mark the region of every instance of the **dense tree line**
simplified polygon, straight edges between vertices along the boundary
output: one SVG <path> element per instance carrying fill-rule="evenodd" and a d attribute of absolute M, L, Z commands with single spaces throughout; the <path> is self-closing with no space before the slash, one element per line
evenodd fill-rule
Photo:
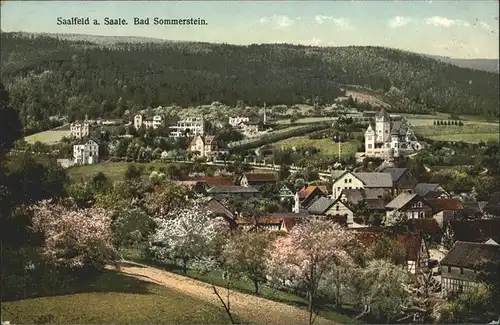
<path fill-rule="evenodd" d="M 407 52 L 376 47 L 350 47 L 318 48 L 276 44 L 241 46 L 201 43 L 123 43 L 107 46 L 81 41 L 60 40 L 49 36 L 25 36 L 21 34 L 1 33 L 1 64 L 3 81 L 11 93 L 13 106 L 20 108 L 22 124 L 27 125 L 48 119 L 52 115 L 68 115 L 72 118 L 82 118 L 86 113 L 91 117 L 118 117 L 131 108 L 175 104 L 186 106 L 218 101 L 235 106 L 239 99 L 250 105 L 259 104 L 265 101 L 269 104 L 326 103 L 343 94 L 341 85 L 357 85 L 370 89 L 392 104 L 394 110 L 410 112 L 426 112 L 435 110 L 459 114 L 494 116 L 498 114 L 498 74 L 460 68 Z"/>

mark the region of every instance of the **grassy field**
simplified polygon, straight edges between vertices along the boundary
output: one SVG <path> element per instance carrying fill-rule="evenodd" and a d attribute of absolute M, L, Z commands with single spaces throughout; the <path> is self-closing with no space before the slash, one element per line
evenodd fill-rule
<path fill-rule="evenodd" d="M 49 144 L 53 144 L 58 142 L 64 137 L 69 137 L 70 135 L 70 131 L 68 130 L 49 130 L 41 132 L 25 137 L 25 140 L 29 143 L 34 143 L 38 141 L 44 143 Z"/>
<path fill-rule="evenodd" d="M 461 141 L 475 143 L 482 141 L 494 140 L 498 140 L 500 129 L 498 124 L 482 122 L 465 122 L 465 126 L 441 126 L 433 125 L 433 120 L 429 120 L 430 123 L 426 125 L 423 124 L 414 126 L 414 131 L 417 136 L 422 136 L 430 139 L 442 141 Z"/>
<path fill-rule="evenodd" d="M 67 170 L 69 177 L 74 179 L 88 176 L 92 176 L 102 171 L 109 179 L 113 181 L 122 180 L 124 174 L 129 164 L 133 164 L 144 168 L 144 175 L 149 175 L 152 170 L 157 170 L 161 167 L 165 167 L 169 164 L 167 163 L 156 162 L 152 163 L 139 163 L 117 162 L 104 162 L 104 163 L 89 165 L 78 166 L 72 167 Z"/>
<path fill-rule="evenodd" d="M 224 324 L 229 322 L 222 308 L 179 292 L 154 284 L 125 276 L 113 271 L 106 271 L 97 280 L 91 281 L 76 288 L 71 293 L 67 292 L 54 293 L 54 296 L 3 302 L 1 306 L 2 320 L 7 320 L 14 324 L 43 324 L 47 323 L 58 324 L 171 324 Z"/>
<path fill-rule="evenodd" d="M 339 148 L 337 143 L 335 143 L 330 139 L 310 139 L 306 136 L 302 136 L 300 137 L 295 137 L 284 140 L 277 142 L 274 146 L 278 148 L 289 148 L 307 146 L 312 146 L 317 147 L 320 151 L 320 155 L 337 156 Z M 341 148 L 341 155 L 344 156 L 354 155 L 357 151 L 358 145 L 359 145 L 358 141 L 353 140 L 353 141 L 342 143 Z"/>

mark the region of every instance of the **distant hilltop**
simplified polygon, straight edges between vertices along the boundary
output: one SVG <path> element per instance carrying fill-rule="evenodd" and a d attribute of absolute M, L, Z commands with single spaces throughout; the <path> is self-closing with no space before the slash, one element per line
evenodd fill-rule
<path fill-rule="evenodd" d="M 468 68 L 472 69 L 485 71 L 490 72 L 499 73 L 500 69 L 499 68 L 499 59 L 483 59 L 479 58 L 475 59 L 462 59 L 446 57 L 445 56 L 429 55 L 423 54 L 426 56 L 440 61 L 458 66 L 464 68 Z"/>
<path fill-rule="evenodd" d="M 147 37 L 125 36 L 105 36 L 97 35 L 75 34 L 36 33 L 17 32 L 13 34 L 29 36 L 30 35 L 34 36 L 39 35 L 49 36 L 64 40 L 90 42 L 103 45 L 110 45 L 120 43 L 193 43 L 188 41 L 176 41 Z M 426 57 L 432 58 L 442 62 L 448 63 L 460 67 L 490 72 L 499 73 L 499 59 L 483 59 L 479 58 L 473 59 L 461 59 L 435 55 L 421 54 Z"/>

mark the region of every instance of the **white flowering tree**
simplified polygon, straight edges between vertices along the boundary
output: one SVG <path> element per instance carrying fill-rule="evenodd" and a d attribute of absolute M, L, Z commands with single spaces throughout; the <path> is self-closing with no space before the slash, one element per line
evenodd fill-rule
<path fill-rule="evenodd" d="M 151 237 L 151 249 L 159 260 L 163 261 L 174 260 L 182 262 L 183 273 L 187 273 L 188 263 L 194 260 L 201 260 L 208 258 L 211 253 L 212 242 L 217 238 L 217 220 L 210 217 L 210 212 L 206 207 L 202 198 L 196 197 L 192 199 L 189 199 L 184 207 L 176 208 L 159 217 L 154 218 L 157 225 L 155 232 Z"/>
<path fill-rule="evenodd" d="M 337 268 L 346 267 L 354 264 L 352 257 L 349 255 L 350 247 L 356 243 L 352 234 L 337 224 L 330 221 L 312 220 L 295 226 L 287 236 L 277 238 L 270 250 L 270 256 L 268 264 L 271 274 L 284 276 L 304 283 L 307 292 L 309 303 L 309 324 L 313 324 L 318 312 L 316 308 L 316 299 L 320 286 L 324 285 L 329 277 L 334 277 Z"/>
<path fill-rule="evenodd" d="M 109 261 L 119 258 L 112 244 L 111 216 L 106 210 L 97 208 L 79 209 L 74 206 L 68 206 L 54 203 L 50 200 L 44 200 L 31 207 L 33 213 L 32 224 L 33 230 L 42 233 L 44 238 L 43 252 L 48 261 L 58 267 L 73 268 L 88 266 L 101 268 Z"/>
<path fill-rule="evenodd" d="M 400 266 L 395 265 L 387 260 L 373 260 L 368 263 L 367 267 L 361 270 L 359 274 L 362 282 L 362 291 L 363 311 L 357 318 L 370 314 L 380 318 L 385 318 L 388 324 L 395 319 L 402 314 L 410 298 L 407 288 L 410 283 L 410 278 L 408 272 Z"/>

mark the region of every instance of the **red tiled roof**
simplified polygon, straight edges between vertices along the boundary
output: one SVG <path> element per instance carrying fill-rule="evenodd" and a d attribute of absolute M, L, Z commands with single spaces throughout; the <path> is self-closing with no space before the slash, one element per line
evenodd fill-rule
<path fill-rule="evenodd" d="M 398 240 L 403 244 L 406 250 L 406 258 L 409 260 L 416 261 L 418 258 L 420 251 L 421 243 L 421 239 L 420 235 L 413 233 L 409 233 L 398 236 Z"/>
<path fill-rule="evenodd" d="M 427 199 L 427 200 L 432 207 L 436 210 L 441 211 L 446 211 L 444 210 L 452 211 L 463 210 L 464 208 L 460 202 L 456 199 L 450 198 L 445 198 L 441 199 Z"/>
<path fill-rule="evenodd" d="M 294 218 L 283 218 L 282 221 L 282 230 L 289 231 L 297 224 L 297 220 Z"/>
<path fill-rule="evenodd" d="M 308 197 L 310 195 L 317 189 L 318 189 L 326 195 L 328 195 L 328 190 L 326 186 L 319 186 L 311 185 L 309 186 L 304 186 L 300 189 L 298 193 L 299 197 L 303 199 Z"/>

